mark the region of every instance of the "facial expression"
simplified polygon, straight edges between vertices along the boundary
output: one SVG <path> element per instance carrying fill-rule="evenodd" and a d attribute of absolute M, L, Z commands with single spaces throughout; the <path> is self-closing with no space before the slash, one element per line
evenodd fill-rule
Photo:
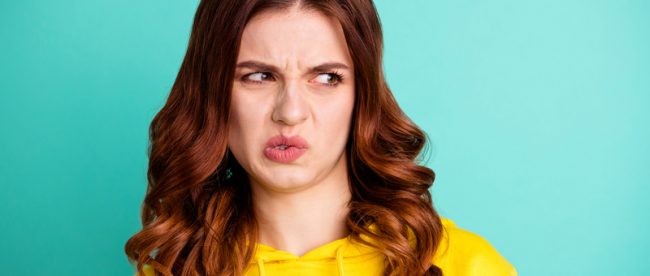
<path fill-rule="evenodd" d="M 243 33 L 233 86 L 229 126 L 229 148 L 237 160 L 248 173 L 251 184 L 277 191 L 294 191 L 308 188 L 345 171 L 345 150 L 355 100 L 354 69 L 341 26 L 336 19 L 314 11 L 305 11 L 295 7 L 288 10 L 263 12 L 253 17 L 247 24 Z M 308 145 L 301 156 L 292 161 L 279 161 L 267 156 L 267 140 L 278 135 L 302 137 Z M 281 156 L 289 153 L 276 148 L 275 153 Z"/>

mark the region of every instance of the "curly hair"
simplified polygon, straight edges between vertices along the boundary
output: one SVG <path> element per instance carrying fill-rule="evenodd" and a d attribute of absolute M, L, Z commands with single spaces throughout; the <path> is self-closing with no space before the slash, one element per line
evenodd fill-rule
<path fill-rule="evenodd" d="M 242 275 L 253 256 L 258 233 L 258 225 L 253 212 L 251 192 L 247 175 L 227 147 L 229 113 L 234 69 L 244 27 L 255 14 L 267 10 L 283 10 L 295 5 L 337 18 L 341 24 L 354 65 L 356 99 L 346 148 L 351 194 L 346 226 L 355 240 L 377 248 L 386 256 L 385 276 L 397 273 L 404 275 L 442 275 L 442 271 L 431 262 L 443 232 L 441 221 L 433 206 L 429 190 L 435 178 L 433 170 L 419 164 L 419 155 L 429 138 L 401 110 L 385 80 L 382 65 L 383 36 L 375 5 L 368 0 L 202 0 L 196 12 L 187 51 L 166 103 L 153 119 L 149 129 L 149 160 L 147 189 L 141 212 L 142 229 L 126 242 L 125 250 L 130 262 L 136 261 L 138 272 L 143 275 L 143 264 L 149 264 L 158 274 L 169 275 Z M 409 231 L 416 237 L 414 246 L 409 244 Z M 362 239 L 361 234 L 373 239 L 372 245 Z M 375 225 L 379 231 L 370 231 L 368 225 Z"/>

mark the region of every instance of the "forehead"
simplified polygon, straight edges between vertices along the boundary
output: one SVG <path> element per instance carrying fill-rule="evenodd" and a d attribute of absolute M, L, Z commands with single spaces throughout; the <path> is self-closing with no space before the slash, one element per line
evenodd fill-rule
<path fill-rule="evenodd" d="M 327 16 L 321 12 L 296 8 L 264 11 L 254 16 L 245 27 L 242 37 L 238 60 L 247 59 L 256 59 L 283 64 L 290 62 L 302 63 L 306 62 L 315 63 L 327 61 L 333 61 L 344 62 L 351 65 L 351 61 L 346 42 L 341 25 L 336 18 Z"/>

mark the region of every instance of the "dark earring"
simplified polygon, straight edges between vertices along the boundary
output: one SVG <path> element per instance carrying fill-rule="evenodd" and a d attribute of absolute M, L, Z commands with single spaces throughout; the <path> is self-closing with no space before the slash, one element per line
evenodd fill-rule
<path fill-rule="evenodd" d="M 226 171 L 226 179 L 229 179 L 232 175 L 233 174 L 231 168 L 228 168 Z"/>

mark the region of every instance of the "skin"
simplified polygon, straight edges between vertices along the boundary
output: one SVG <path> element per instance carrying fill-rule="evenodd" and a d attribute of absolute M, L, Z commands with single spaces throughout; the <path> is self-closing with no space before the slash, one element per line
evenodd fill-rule
<path fill-rule="evenodd" d="M 345 218 L 349 210 L 347 206 L 351 196 L 349 185 L 345 147 L 348 138 L 355 98 L 354 69 L 341 26 L 337 20 L 315 11 L 307 11 L 295 6 L 287 10 L 263 12 L 252 18 L 244 28 L 233 86 L 229 128 L 229 149 L 248 174 L 253 194 L 253 201 L 260 232 L 258 242 L 300 256 L 319 246 L 346 236 Z M 300 135 L 308 142 L 309 148 L 300 158 L 289 164 L 274 162 L 264 156 L 267 139 L 280 133 L 287 136 Z M 348 68 L 312 70 L 317 66 L 329 63 L 339 63 Z M 271 65 L 274 69 L 251 66 L 251 61 Z M 342 80 L 337 79 L 334 72 L 343 76 Z"/>

